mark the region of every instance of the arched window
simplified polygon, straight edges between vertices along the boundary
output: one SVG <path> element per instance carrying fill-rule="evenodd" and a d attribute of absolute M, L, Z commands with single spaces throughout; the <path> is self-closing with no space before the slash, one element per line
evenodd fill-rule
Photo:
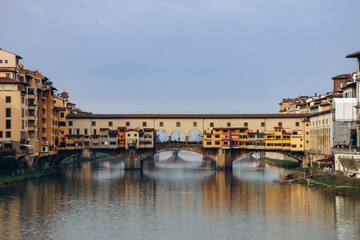
<path fill-rule="evenodd" d="M 64 118 L 64 114 L 63 111 L 60 115 L 61 118 Z"/>

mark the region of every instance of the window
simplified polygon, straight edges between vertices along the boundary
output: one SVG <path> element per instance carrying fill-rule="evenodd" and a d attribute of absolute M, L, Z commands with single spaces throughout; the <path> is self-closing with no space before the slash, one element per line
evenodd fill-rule
<path fill-rule="evenodd" d="M 142 124 L 144 128 L 145 127 L 147 126 L 147 122 L 143 122 Z"/>
<path fill-rule="evenodd" d="M 96 135 L 97 133 L 96 129 L 93 129 L 93 135 Z"/>
<path fill-rule="evenodd" d="M 220 142 L 216 141 L 218 142 L 215 142 L 215 145 L 220 145 Z"/>
<path fill-rule="evenodd" d="M 211 145 L 211 142 L 207 142 L 207 145 Z"/>
<path fill-rule="evenodd" d="M 248 127 L 248 122 L 244 122 L 244 127 Z"/>
<path fill-rule="evenodd" d="M 76 134 L 79 135 L 80 133 L 80 129 L 76 129 Z"/>
<path fill-rule="evenodd" d="M 92 121 L 92 126 L 96 126 L 96 122 L 94 121 Z"/>
<path fill-rule="evenodd" d="M 180 127 L 181 125 L 181 123 L 180 122 L 176 122 L 176 127 Z"/>
<path fill-rule="evenodd" d="M 84 134 L 87 135 L 88 133 L 88 129 L 84 129 Z"/>
<path fill-rule="evenodd" d="M 231 127 L 231 122 L 227 122 L 227 127 Z"/>
<path fill-rule="evenodd" d="M 68 129 L 69 136 L 70 135 L 72 134 L 72 129 Z"/>
<path fill-rule="evenodd" d="M 306 132 L 306 135 L 309 135 L 309 132 Z"/>
<path fill-rule="evenodd" d="M 11 103 L 11 96 L 6 96 L 6 103 Z"/>
<path fill-rule="evenodd" d="M 134 134 L 135 137 L 137 137 L 137 134 Z"/>
<path fill-rule="evenodd" d="M 0 60 L 0 63 L 3 63 L 3 60 Z"/>
<path fill-rule="evenodd" d="M 0 138 L 4 137 L 3 136 L 3 132 L 1 130 L 0 132 Z"/>
<path fill-rule="evenodd" d="M 214 122 L 210 122 L 210 127 L 214 127 Z"/>
<path fill-rule="evenodd" d="M 6 129 L 11 129 L 11 120 L 6 120 Z"/>
<path fill-rule="evenodd" d="M 306 125 L 307 126 L 309 126 L 308 122 Z"/>
<path fill-rule="evenodd" d="M 69 126 L 73 126 L 73 121 L 69 121 Z"/>
<path fill-rule="evenodd" d="M 261 122 L 261 127 L 265 127 L 265 122 Z"/>
<path fill-rule="evenodd" d="M 60 115 L 61 118 L 64 118 L 64 114 L 63 111 Z"/>
<path fill-rule="evenodd" d="M 11 108 L 6 108 L 6 117 L 11 117 Z M 22 108 L 22 110 L 23 110 L 23 109 Z"/>
<path fill-rule="evenodd" d="M 162 123 L 161 121 L 159 124 L 160 127 L 163 127 L 164 125 L 163 121 Z"/>
<path fill-rule="evenodd" d="M 130 134 L 126 135 L 129 137 L 130 137 Z"/>
<path fill-rule="evenodd" d="M 9 84 L 5 84 L 4 86 L 4 90 L 7 91 L 12 91 L 13 89 L 13 85 Z"/>
<path fill-rule="evenodd" d="M 111 121 L 109 121 L 108 124 L 109 127 L 112 127 L 113 126 L 113 122 Z"/>
<path fill-rule="evenodd" d="M 6 138 L 11 138 L 11 133 L 12 132 L 8 131 L 6 133 Z"/>
<path fill-rule="evenodd" d="M 298 123 L 297 121 L 295 124 L 296 127 L 299 127 L 300 125 L 299 121 Z"/>
<path fill-rule="evenodd" d="M 22 129 L 24 129 L 25 123 L 23 119 L 22 122 Z"/>
<path fill-rule="evenodd" d="M 6 77 L 9 78 L 10 78 L 10 73 L 6 73 Z"/>
<path fill-rule="evenodd" d="M 9 63 L 8 62 L 8 60 L 5 60 L 5 64 Z"/>
<path fill-rule="evenodd" d="M 129 127 L 130 126 L 130 122 L 126 122 L 126 126 Z"/>
<path fill-rule="evenodd" d="M 193 127 L 197 127 L 197 122 L 193 122 Z"/>
<path fill-rule="evenodd" d="M 282 127 L 282 122 L 278 122 L 278 127 Z"/>

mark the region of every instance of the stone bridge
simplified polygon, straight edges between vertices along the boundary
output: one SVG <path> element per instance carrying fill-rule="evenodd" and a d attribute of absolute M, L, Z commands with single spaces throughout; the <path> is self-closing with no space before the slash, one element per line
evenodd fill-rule
<path fill-rule="evenodd" d="M 172 151 L 176 149 L 195 152 L 201 154 L 206 158 L 212 160 L 215 164 L 217 170 L 231 169 L 233 161 L 241 157 L 251 154 L 255 152 L 254 150 L 240 149 L 227 149 L 203 148 L 201 144 L 177 143 L 160 143 L 155 145 L 154 149 L 137 149 L 133 148 L 128 150 L 121 148 L 117 148 L 111 149 L 107 148 L 101 149 L 102 148 L 90 149 L 84 149 L 83 156 L 94 158 L 96 152 L 100 152 L 114 156 L 124 161 L 126 170 L 131 170 L 142 169 L 142 161 L 146 159 L 154 156 L 155 154 L 167 151 Z"/>
<path fill-rule="evenodd" d="M 95 158 L 97 152 L 99 152 L 111 155 L 124 161 L 126 170 L 135 170 L 142 169 L 143 160 L 153 157 L 155 154 L 168 151 L 181 150 L 195 152 L 203 155 L 204 159 L 209 159 L 213 161 L 217 170 L 224 170 L 232 168 L 233 161 L 242 157 L 255 153 L 260 153 L 262 157 L 267 157 L 286 160 L 290 160 L 302 162 L 304 158 L 304 155 L 299 153 L 285 152 L 280 151 L 276 152 L 258 149 L 237 149 L 207 148 L 203 148 L 201 144 L 181 143 L 157 143 L 154 148 L 138 148 L 140 149 L 131 148 L 127 150 L 123 148 L 93 148 L 91 149 L 87 148 L 82 150 L 82 156 L 90 158 Z M 68 151 L 66 156 L 71 155 L 71 151 Z M 80 150 L 74 150 L 78 152 Z"/>

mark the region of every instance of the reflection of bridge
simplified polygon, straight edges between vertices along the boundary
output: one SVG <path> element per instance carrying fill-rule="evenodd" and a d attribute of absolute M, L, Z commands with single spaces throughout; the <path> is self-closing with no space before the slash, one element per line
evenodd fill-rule
<path fill-rule="evenodd" d="M 231 169 L 233 161 L 241 157 L 258 152 L 263 154 L 267 151 L 265 150 L 232 149 L 210 148 L 203 148 L 201 144 L 177 143 L 157 143 L 153 149 L 138 149 L 132 148 L 127 150 L 123 148 L 117 148 L 111 149 L 107 148 L 101 149 L 102 148 L 90 149 L 85 149 L 90 155 L 94 156 L 96 152 L 100 152 L 108 154 L 117 157 L 125 162 L 125 169 L 129 170 L 142 169 L 142 161 L 148 158 L 152 157 L 156 154 L 161 152 L 177 150 L 181 149 L 182 150 L 195 152 L 201 154 L 205 157 L 215 162 L 216 168 L 217 170 Z M 277 152 L 284 155 L 292 157 L 300 161 L 302 160 L 302 156 L 293 155 L 291 152 Z"/>

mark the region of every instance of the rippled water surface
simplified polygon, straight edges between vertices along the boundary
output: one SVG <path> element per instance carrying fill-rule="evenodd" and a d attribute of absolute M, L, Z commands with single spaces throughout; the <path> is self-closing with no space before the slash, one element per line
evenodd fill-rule
<path fill-rule="evenodd" d="M 201 155 L 191 152 L 181 151 L 178 157 L 174 157 L 170 151 L 155 155 L 153 160 L 144 161 L 144 171 L 125 172 L 119 159 L 82 163 L 64 169 L 55 176 L 0 187 L 0 239 L 221 239 L 360 239 L 360 200 L 326 195 L 319 191 L 310 189 L 301 185 L 277 185 L 272 181 L 287 174 L 286 170 L 263 165 L 253 159 L 242 159 L 235 162 L 232 172 L 215 172 L 211 167 L 211 163 L 202 159 Z"/>

